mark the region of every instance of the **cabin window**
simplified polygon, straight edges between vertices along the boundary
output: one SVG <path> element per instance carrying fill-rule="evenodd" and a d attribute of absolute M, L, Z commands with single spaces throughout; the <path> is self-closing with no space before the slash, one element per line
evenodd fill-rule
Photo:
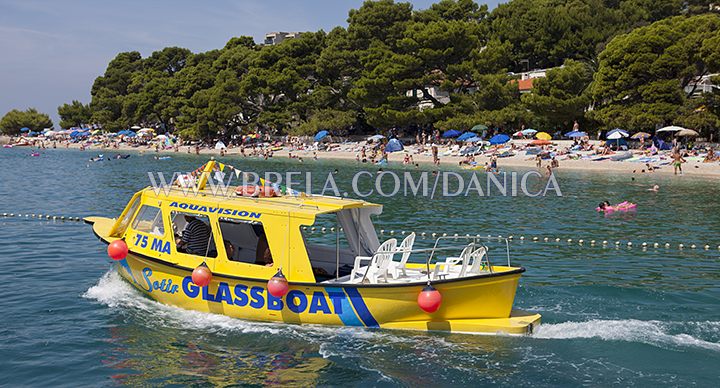
<path fill-rule="evenodd" d="M 114 237 L 120 237 L 124 234 L 140 204 L 140 196 L 136 194 L 133 198 L 132 203 L 128 207 L 123 217 L 111 234 Z"/>
<path fill-rule="evenodd" d="M 219 218 L 220 232 L 227 256 L 228 260 L 233 261 L 266 266 L 273 266 L 273 261 L 272 254 L 268 243 L 264 226 L 259 222 L 254 222 L 225 218 Z"/>
<path fill-rule="evenodd" d="M 159 236 L 164 236 L 165 232 L 161 209 L 155 206 L 143 205 L 134 220 L 132 226 L 135 231 L 153 234 Z"/>
<path fill-rule="evenodd" d="M 171 212 L 171 216 L 173 228 L 175 234 L 176 248 L 178 252 L 199 256 L 213 258 L 217 256 L 217 250 L 214 241 L 212 230 L 208 216 L 191 213 Z"/>

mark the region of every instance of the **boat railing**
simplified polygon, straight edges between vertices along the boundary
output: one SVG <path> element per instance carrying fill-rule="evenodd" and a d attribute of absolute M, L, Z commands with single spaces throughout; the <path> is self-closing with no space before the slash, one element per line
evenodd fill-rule
<path fill-rule="evenodd" d="M 425 262 L 428 279 L 430 276 L 430 265 L 433 259 L 437 259 L 437 252 L 454 251 L 468 247 L 473 248 L 482 246 L 486 248 L 485 260 L 487 261 L 489 271 L 492 273 L 493 269 L 489 256 L 489 252 L 485 243 L 492 242 L 504 243 L 506 252 L 507 266 L 511 268 L 511 263 L 509 247 L 509 241 L 507 238 L 488 236 L 481 236 L 477 235 L 473 236 L 468 235 L 462 236 L 459 235 L 455 236 L 441 236 L 436 239 L 432 248 L 420 249 L 411 251 L 411 253 L 429 253 Z M 463 244 L 455 244 L 448 246 L 439 246 L 443 241 L 449 241 L 456 242 L 463 241 Z"/>

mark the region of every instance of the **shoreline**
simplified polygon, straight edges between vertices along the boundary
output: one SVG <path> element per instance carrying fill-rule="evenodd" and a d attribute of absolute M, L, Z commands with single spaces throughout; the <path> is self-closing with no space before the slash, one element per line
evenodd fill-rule
<path fill-rule="evenodd" d="M 663 165 L 652 172 L 640 172 L 646 168 L 645 163 L 640 162 L 614 161 L 609 160 L 595 161 L 585 159 L 577 160 L 559 158 L 559 171 L 567 170 L 577 172 L 600 173 L 604 174 L 615 173 L 644 176 L 651 175 L 674 176 L 673 167 L 669 164 Z M 178 152 L 171 149 L 162 149 L 156 152 L 153 146 L 145 146 L 133 147 L 126 144 L 120 144 L 119 148 L 105 147 L 94 145 L 84 147 L 88 153 L 129 152 L 148 154 L 175 154 L 221 157 L 220 150 L 204 148 L 196 155 L 195 151 L 187 152 L 188 146 L 181 146 Z M 683 174 L 677 177 L 688 176 L 707 179 L 720 178 L 720 162 L 704 163 L 700 161 L 690 160 L 683 164 Z M 499 168 L 505 167 L 538 170 L 534 156 L 527 156 L 520 150 L 516 155 L 497 159 Z M 356 151 L 345 149 L 330 151 L 317 151 L 317 160 L 356 160 Z M 273 152 L 273 158 L 280 158 L 289 159 L 290 152 L 295 157 L 302 157 L 305 161 L 313 159 L 315 151 L 305 150 L 289 150 L 284 148 Z M 428 152 L 417 154 L 414 146 L 409 146 L 405 149 L 412 155 L 413 161 L 423 168 L 434 166 L 432 157 Z M 463 169 L 458 163 L 464 158 L 460 156 L 442 155 L 449 150 L 443 146 L 440 150 L 440 167 L 452 166 L 458 169 Z M 388 164 L 383 166 L 365 163 L 369 166 L 375 166 L 385 168 L 396 166 L 403 166 L 402 162 L 406 152 L 388 153 Z M 490 156 L 482 155 L 476 155 L 477 167 L 470 170 L 477 171 L 483 171 L 483 165 L 490 160 Z M 48 147 L 43 151 L 72 149 L 79 150 L 81 145 L 77 143 L 70 143 L 68 148 L 65 144 L 58 144 L 57 148 Z M 224 156 L 237 157 L 242 157 L 238 148 L 228 148 Z M 543 160 L 540 172 L 545 174 L 549 160 Z M 29 149 L 38 149 L 35 147 L 21 147 Z"/>

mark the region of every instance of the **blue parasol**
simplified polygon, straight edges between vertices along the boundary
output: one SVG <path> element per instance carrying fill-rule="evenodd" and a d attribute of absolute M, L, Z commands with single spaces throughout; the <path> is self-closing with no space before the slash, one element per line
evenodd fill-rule
<path fill-rule="evenodd" d="M 477 137 L 477 134 L 473 132 L 469 131 L 467 132 L 465 132 L 456 139 L 459 141 L 465 141 L 473 137 Z"/>
<path fill-rule="evenodd" d="M 490 144 L 496 145 L 497 144 L 502 144 L 507 143 L 510 139 L 509 135 L 503 134 L 497 134 L 490 139 Z"/>
<path fill-rule="evenodd" d="M 565 136 L 571 138 L 578 138 L 587 136 L 587 133 L 580 131 L 573 131 L 566 133 Z"/>
<path fill-rule="evenodd" d="M 314 138 L 315 141 L 318 142 L 320 141 L 329 135 L 329 132 L 326 130 L 322 130 L 317 133 Z"/>
<path fill-rule="evenodd" d="M 442 136 L 444 138 L 453 138 L 457 137 L 461 135 L 461 132 L 457 130 L 449 130 L 445 132 L 444 132 Z"/>

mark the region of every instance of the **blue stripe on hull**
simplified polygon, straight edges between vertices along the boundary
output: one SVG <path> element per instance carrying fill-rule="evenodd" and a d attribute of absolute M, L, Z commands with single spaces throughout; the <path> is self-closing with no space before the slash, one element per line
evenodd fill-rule
<path fill-rule="evenodd" d="M 350 300 L 346 296 L 342 289 L 342 288 L 329 287 L 325 287 L 326 293 L 335 295 L 342 296 L 341 303 L 342 309 L 342 313 L 338 315 L 345 326 L 364 326 L 363 324 L 355 313 L 351 305 Z"/>
<path fill-rule="evenodd" d="M 378 323 L 372 315 L 365 304 L 363 299 L 359 292 L 356 288 L 345 288 L 345 292 L 350 298 L 350 300 L 354 307 L 361 320 L 364 322 L 367 327 L 379 327 Z"/>

